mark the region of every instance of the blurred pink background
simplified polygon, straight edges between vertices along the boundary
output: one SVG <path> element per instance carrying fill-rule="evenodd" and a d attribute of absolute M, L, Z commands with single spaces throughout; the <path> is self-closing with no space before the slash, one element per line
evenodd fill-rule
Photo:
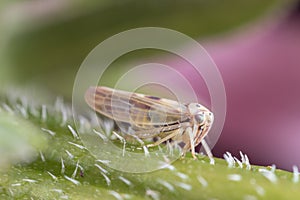
<path fill-rule="evenodd" d="M 200 42 L 209 53 L 221 72 L 225 86 L 227 97 L 227 114 L 224 129 L 218 141 L 213 150 L 214 155 L 222 157 L 227 150 L 239 157 L 238 153 L 241 151 L 249 156 L 251 162 L 260 165 L 270 165 L 274 164 L 279 168 L 291 170 L 293 165 L 300 167 L 300 75 L 300 9 L 297 8 L 290 14 L 284 17 L 265 21 L 239 32 L 231 34 L 225 37 L 215 38 L 208 41 Z M 200 99 L 209 104 L 209 95 L 206 88 L 205 83 L 198 80 L 193 80 L 194 72 L 185 62 L 178 60 L 166 61 L 191 79 L 193 84 L 198 90 Z M 190 52 L 196 57 L 198 52 Z"/>

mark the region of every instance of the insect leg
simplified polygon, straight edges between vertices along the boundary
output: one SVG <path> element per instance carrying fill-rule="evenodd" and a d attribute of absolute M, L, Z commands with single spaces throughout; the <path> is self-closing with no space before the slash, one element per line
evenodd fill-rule
<path fill-rule="evenodd" d="M 202 139 L 201 143 L 210 160 L 210 164 L 214 165 L 215 161 L 214 160 L 213 155 L 208 145 L 205 140 L 206 139 Z"/>
<path fill-rule="evenodd" d="M 197 158 L 195 154 L 195 145 L 194 141 L 195 135 L 195 131 L 197 130 L 197 126 L 194 126 L 193 130 L 191 127 L 187 128 L 187 130 L 186 130 L 188 134 L 190 139 L 190 143 L 192 155 L 194 159 L 198 159 Z"/>
<path fill-rule="evenodd" d="M 160 140 L 159 140 L 152 144 L 147 145 L 147 147 L 153 147 L 158 145 L 176 136 L 177 135 L 182 133 L 183 131 L 183 129 L 178 129 L 174 131 L 170 134 Z"/>

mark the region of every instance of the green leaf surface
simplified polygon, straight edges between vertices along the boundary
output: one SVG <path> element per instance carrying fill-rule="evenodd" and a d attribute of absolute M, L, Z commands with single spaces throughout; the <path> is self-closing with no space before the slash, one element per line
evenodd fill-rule
<path fill-rule="evenodd" d="M 33 135 L 37 138 L 46 134 L 48 138 L 48 146 L 42 151 L 39 156 L 29 162 L 16 164 L 0 174 L 0 199 L 125 199 L 249 199 L 296 199 L 300 197 L 300 186 L 298 182 L 298 174 L 277 170 L 273 167 L 248 166 L 244 156 L 242 165 L 231 162 L 232 157 L 228 154 L 228 161 L 216 159 L 215 165 L 211 165 L 209 160 L 206 156 L 198 155 L 199 160 L 194 160 L 190 154 L 176 161 L 167 168 L 149 173 L 140 174 L 126 173 L 114 170 L 97 161 L 82 145 L 81 141 L 72 134 L 70 130 L 73 126 L 70 112 L 68 107 L 60 103 L 56 103 L 56 106 L 48 106 L 43 108 L 37 108 L 38 111 L 46 110 L 47 114 L 34 115 L 28 110 L 28 118 L 19 126 L 15 125 L 15 117 L 5 113 L 1 118 L 1 127 L 14 130 L 22 135 L 26 133 L 30 139 L 33 130 L 43 129 L 43 132 L 35 131 L 41 136 Z M 23 126 L 31 122 L 37 127 L 29 129 Z M 14 106 L 10 106 L 15 115 L 21 115 Z M 42 142 L 38 141 L 36 147 L 47 146 Z M 67 113 L 67 120 L 63 117 L 63 113 Z M 228 164 L 233 165 L 228 168 Z"/>
<path fill-rule="evenodd" d="M 0 139 L 1 137 L 0 144 L 0 169 L 13 163 L 17 162 L 26 161 L 30 161 L 37 154 L 38 150 L 44 149 L 47 143 L 45 135 L 41 134 L 41 131 L 29 121 L 25 120 L 14 114 L 8 113 L 0 110 Z"/>

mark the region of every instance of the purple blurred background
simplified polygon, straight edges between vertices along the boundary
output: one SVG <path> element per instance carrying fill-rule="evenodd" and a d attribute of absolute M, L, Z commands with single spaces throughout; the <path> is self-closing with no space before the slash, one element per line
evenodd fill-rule
<path fill-rule="evenodd" d="M 214 155 L 222 157 L 224 152 L 228 151 L 238 156 L 240 150 L 249 156 L 252 163 L 263 165 L 270 165 L 275 164 L 280 168 L 291 170 L 293 165 L 300 166 L 300 74 L 300 6 L 285 16 L 266 20 L 244 30 L 231 34 L 221 38 L 216 38 L 207 40 L 202 43 L 218 67 L 222 75 L 225 86 L 227 97 L 227 114 L 224 129 L 218 141 L 213 150 Z M 165 61 L 173 66 L 191 79 L 193 84 L 198 90 L 198 94 L 200 99 L 209 104 L 209 94 L 203 81 L 195 80 L 194 71 L 184 61 L 178 60 Z M 196 57 L 198 52 L 190 52 Z"/>

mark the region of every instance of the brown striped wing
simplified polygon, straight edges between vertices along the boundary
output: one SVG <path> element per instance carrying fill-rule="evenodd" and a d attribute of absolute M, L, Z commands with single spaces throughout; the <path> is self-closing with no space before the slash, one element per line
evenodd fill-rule
<path fill-rule="evenodd" d="M 126 92 L 127 91 L 116 90 L 106 87 L 90 87 L 85 94 L 85 98 L 88 105 L 96 111 L 105 116 L 119 122 L 125 126 L 130 126 L 135 131 L 145 131 L 155 129 L 157 133 L 159 131 L 163 129 L 160 127 L 170 126 L 178 124 L 183 121 L 187 121 L 189 117 L 186 106 L 175 101 L 141 94 Z"/>

